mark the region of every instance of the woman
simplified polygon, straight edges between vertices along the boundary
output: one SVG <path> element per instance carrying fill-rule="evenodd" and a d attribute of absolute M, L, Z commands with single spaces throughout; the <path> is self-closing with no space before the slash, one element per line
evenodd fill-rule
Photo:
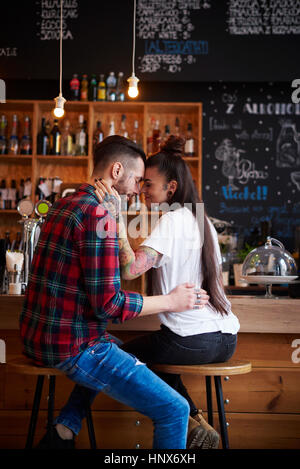
<path fill-rule="evenodd" d="M 160 314 L 161 328 L 157 331 L 124 344 L 122 348 L 146 363 L 158 363 L 191 365 L 227 361 L 235 351 L 239 325 L 238 318 L 231 312 L 230 305 L 225 296 L 222 280 L 221 257 L 216 231 L 205 213 L 201 203 L 189 169 L 183 158 L 184 140 L 171 136 L 160 151 L 147 159 L 144 183 L 141 192 L 145 194 L 145 202 L 149 210 L 155 204 L 169 203 L 171 210 L 163 214 L 149 236 L 134 253 L 127 239 L 125 228 L 120 217 L 120 262 L 122 278 L 129 280 L 136 278 L 153 267 L 153 294 L 166 294 L 176 285 L 183 282 L 190 282 L 205 289 L 210 298 L 209 304 L 181 313 Z M 159 376 L 186 398 L 190 405 L 190 421 L 187 448 L 216 448 L 219 443 L 219 435 L 204 419 L 189 396 L 179 375 L 161 374 Z M 96 182 L 96 192 L 101 202 L 107 193 L 117 196 L 116 191 L 104 182 Z"/>

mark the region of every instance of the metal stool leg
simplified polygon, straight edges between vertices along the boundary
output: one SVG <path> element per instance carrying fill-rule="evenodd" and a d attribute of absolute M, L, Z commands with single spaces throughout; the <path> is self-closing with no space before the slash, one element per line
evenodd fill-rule
<path fill-rule="evenodd" d="M 35 432 L 37 420 L 39 409 L 42 391 L 44 379 L 44 376 L 40 375 L 39 375 L 37 379 L 37 383 L 36 386 L 34 399 L 32 409 L 30 421 L 27 437 L 25 449 L 30 449 L 32 448 Z"/>
<path fill-rule="evenodd" d="M 95 436 L 94 427 L 93 423 L 91 410 L 89 401 L 86 404 L 86 417 L 88 430 L 90 442 L 90 445 L 91 449 L 97 449 Z"/>
<path fill-rule="evenodd" d="M 225 413 L 223 397 L 222 385 L 220 376 L 216 376 L 214 377 L 215 383 L 216 395 L 217 401 L 219 418 L 221 434 L 222 444 L 223 449 L 229 449 L 229 444 Z"/>
<path fill-rule="evenodd" d="M 206 376 L 205 378 L 206 382 L 206 388 L 207 404 L 208 418 L 208 422 L 212 427 L 213 425 L 213 415 L 212 396 L 211 382 L 211 378 L 210 376 Z"/>
<path fill-rule="evenodd" d="M 51 442 L 53 439 L 54 428 L 53 425 L 54 404 L 55 398 L 55 390 L 56 376 L 50 376 L 49 385 L 48 406 L 47 426 L 47 430 L 50 432 L 51 438 Z"/>

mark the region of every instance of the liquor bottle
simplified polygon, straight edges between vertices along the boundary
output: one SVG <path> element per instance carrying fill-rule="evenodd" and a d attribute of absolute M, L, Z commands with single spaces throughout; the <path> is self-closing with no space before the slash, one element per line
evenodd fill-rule
<path fill-rule="evenodd" d="M 170 135 L 170 127 L 169 125 L 165 125 L 165 130 L 163 136 L 162 134 L 161 142 L 160 146 L 162 146 L 168 139 Z"/>
<path fill-rule="evenodd" d="M 64 126 L 61 133 L 61 154 L 64 155 L 68 156 L 73 155 L 73 137 L 71 131 L 71 125 L 69 120 L 65 120 L 64 122 Z"/>
<path fill-rule="evenodd" d="M 101 125 L 101 121 L 97 121 L 97 127 L 94 133 L 93 138 L 93 150 L 94 150 L 97 144 L 103 141 L 104 135 Z"/>
<path fill-rule="evenodd" d="M 120 131 L 119 129 L 118 135 L 120 135 L 126 138 L 128 138 L 128 132 L 126 128 L 126 115 L 123 114 L 121 118 Z"/>
<path fill-rule="evenodd" d="M 134 123 L 134 129 L 132 134 L 130 137 L 132 141 L 133 141 L 141 148 L 143 147 L 142 136 L 139 131 L 139 125 L 138 120 L 135 120 Z"/>
<path fill-rule="evenodd" d="M 7 209 L 16 209 L 17 193 L 16 182 L 17 181 L 13 180 L 11 182 L 11 186 L 12 187 L 8 188 L 8 196 L 7 205 Z"/>
<path fill-rule="evenodd" d="M 116 78 L 114 72 L 110 72 L 108 77 L 106 81 L 107 87 L 107 101 L 115 101 L 116 99 Z"/>
<path fill-rule="evenodd" d="M 97 83 L 96 76 L 97 75 L 93 74 L 90 82 L 89 91 L 89 100 L 92 101 L 97 101 Z"/>
<path fill-rule="evenodd" d="M 80 113 L 79 118 L 79 122 L 77 130 L 75 136 L 75 155 L 78 156 L 85 156 L 87 153 L 86 149 L 87 141 L 87 135 L 86 131 L 84 127 L 84 115 Z"/>
<path fill-rule="evenodd" d="M 50 136 L 50 151 L 52 155 L 60 155 L 61 153 L 61 133 L 58 126 L 58 120 L 54 118 L 54 123 Z"/>
<path fill-rule="evenodd" d="M 123 72 L 119 72 L 118 77 L 116 91 L 116 100 L 119 101 L 124 101 L 125 99 L 125 91 L 124 80 L 124 76 Z"/>
<path fill-rule="evenodd" d="M 11 250 L 11 244 L 10 235 L 10 231 L 6 231 L 5 234 L 5 248 L 6 252 L 7 250 Z"/>
<path fill-rule="evenodd" d="M 106 99 L 106 86 L 104 78 L 104 74 L 100 74 L 100 78 L 98 83 L 97 96 L 97 101 L 105 101 Z"/>
<path fill-rule="evenodd" d="M 32 190 L 32 185 L 31 178 L 29 177 L 27 178 L 26 179 L 24 185 L 24 191 L 23 198 L 28 199 L 30 199 Z"/>
<path fill-rule="evenodd" d="M 79 100 L 80 88 L 80 82 L 77 74 L 73 74 L 73 77 L 71 81 L 70 82 L 70 96 L 71 94 L 70 100 L 74 101 L 78 101 Z"/>
<path fill-rule="evenodd" d="M 112 120 L 109 125 L 109 131 L 108 136 L 111 136 L 116 134 L 115 131 L 115 125 L 113 120 Z"/>
<path fill-rule="evenodd" d="M 36 187 L 35 194 L 35 202 L 39 202 L 38 201 L 43 199 L 44 198 L 43 193 L 41 188 L 43 183 L 45 180 L 44 178 L 40 177 L 38 181 L 38 183 Z"/>
<path fill-rule="evenodd" d="M 12 251 L 22 251 L 23 247 L 23 243 L 22 234 L 21 232 L 17 232 L 16 238 L 12 241 L 11 248 Z"/>
<path fill-rule="evenodd" d="M 147 154 L 149 155 L 153 153 L 153 134 L 155 123 L 155 119 L 152 117 L 150 120 L 148 129 L 147 134 Z"/>
<path fill-rule="evenodd" d="M 37 151 L 39 155 L 47 155 L 50 153 L 49 148 L 49 136 L 46 130 L 46 119 L 42 118 L 41 130 L 38 135 L 37 140 Z"/>
<path fill-rule="evenodd" d="M 2 179 L 1 184 L 0 190 L 1 196 L 1 203 L 0 208 L 3 210 L 5 210 L 7 205 L 8 191 L 6 187 L 6 183 L 5 179 Z"/>
<path fill-rule="evenodd" d="M 3 115 L 1 116 L 0 127 L 0 154 L 6 154 L 7 152 L 7 146 L 6 133 L 7 123 L 5 115 Z"/>
<path fill-rule="evenodd" d="M 21 200 L 23 199 L 24 195 L 24 179 L 21 179 L 20 182 L 19 188 L 17 194 L 17 203 Z"/>
<path fill-rule="evenodd" d="M 159 120 L 156 120 L 155 125 L 153 131 L 153 136 L 152 149 L 152 153 L 157 153 L 155 152 L 159 151 L 161 138 L 161 133 L 159 127 Z"/>
<path fill-rule="evenodd" d="M 192 124 L 190 123 L 188 123 L 184 151 L 185 156 L 189 157 L 194 156 L 195 156 L 194 141 L 192 130 Z"/>
<path fill-rule="evenodd" d="M 88 83 L 87 74 L 84 74 L 82 80 L 81 79 L 81 84 L 80 97 L 81 101 L 88 101 Z"/>
<path fill-rule="evenodd" d="M 14 114 L 13 117 L 11 133 L 9 141 L 9 153 L 12 154 L 17 155 L 19 150 L 18 131 L 18 118 L 16 114 Z"/>
<path fill-rule="evenodd" d="M 26 115 L 24 119 L 24 124 L 23 135 L 21 139 L 20 148 L 20 152 L 21 154 L 30 155 L 32 152 L 31 140 L 30 131 L 30 118 Z"/>
<path fill-rule="evenodd" d="M 175 122 L 175 126 L 174 135 L 178 137 L 181 137 L 181 133 L 180 126 L 179 118 L 177 117 L 176 116 Z"/>

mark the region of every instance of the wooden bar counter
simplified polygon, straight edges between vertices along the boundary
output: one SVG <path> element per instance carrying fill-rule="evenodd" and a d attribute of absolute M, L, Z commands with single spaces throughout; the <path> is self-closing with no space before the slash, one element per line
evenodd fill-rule
<path fill-rule="evenodd" d="M 274 300 L 253 296 L 228 295 L 234 313 L 238 316 L 241 326 L 235 358 L 252 361 L 253 370 L 249 374 L 231 377 L 227 380 L 223 380 L 223 388 L 229 435 L 230 447 L 241 449 L 300 449 L 300 300 L 287 297 L 280 297 Z M 102 393 L 95 400 L 92 408 L 98 448 L 130 448 L 152 448 L 152 423 L 148 418 L 109 398 Z M 0 448 L 23 448 L 28 427 L 35 385 L 35 380 L 31 377 L 12 374 L 7 372 L 6 365 L 0 363 Z M 18 329 L 18 319 L 22 306 L 23 296 L 0 295 L 0 339 L 6 343 L 6 361 L 21 353 L 21 345 Z M 110 331 L 124 341 L 159 328 L 157 316 L 147 316 L 109 327 Z M 206 411 L 205 388 L 203 379 L 198 381 L 191 377 L 185 377 L 184 381 L 198 407 Z M 55 409 L 57 413 L 64 404 L 74 385 L 71 381 L 64 376 L 57 378 Z M 44 434 L 46 423 L 47 392 L 45 391 L 41 404 L 41 410 L 37 428 L 37 440 Z M 76 448 L 89 448 L 89 444 L 86 423 L 83 421 L 83 427 L 76 441 Z M 218 407 L 214 398 L 214 411 Z"/>

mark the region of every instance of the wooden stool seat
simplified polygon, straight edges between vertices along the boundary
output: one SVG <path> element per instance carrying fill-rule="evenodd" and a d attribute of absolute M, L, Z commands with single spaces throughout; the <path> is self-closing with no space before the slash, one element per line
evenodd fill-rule
<path fill-rule="evenodd" d="M 177 365 L 159 364 L 155 364 L 151 365 L 151 369 L 162 372 L 166 373 L 175 374 L 196 375 L 211 376 L 217 376 L 245 374 L 250 372 L 252 368 L 251 363 L 243 361 L 235 360 L 230 360 L 224 363 L 215 363 L 200 365 Z"/>
<path fill-rule="evenodd" d="M 28 375 L 35 375 L 56 376 L 63 375 L 63 372 L 55 368 L 45 367 L 40 366 L 35 364 L 31 359 L 24 356 L 18 357 L 7 362 L 7 364 L 10 370 L 16 373 Z"/>
<path fill-rule="evenodd" d="M 54 411 L 55 391 L 56 377 L 64 375 L 63 372 L 55 368 L 39 366 L 34 363 L 33 360 L 23 355 L 10 360 L 6 364 L 9 372 L 14 373 L 37 376 L 37 381 L 29 426 L 27 436 L 25 449 L 32 449 L 36 427 L 45 375 L 49 378 L 48 412 L 47 424 L 47 428 L 50 433 L 52 440 L 53 436 L 53 425 L 54 419 L 53 417 Z M 90 406 L 90 402 L 86 402 L 85 405 L 87 424 L 91 448 L 96 450 L 96 442 L 92 417 Z"/>
<path fill-rule="evenodd" d="M 229 449 L 229 442 L 227 428 L 228 424 L 226 421 L 221 376 L 225 376 L 225 380 L 229 379 L 229 375 L 234 375 L 245 374 L 251 372 L 252 366 L 250 362 L 237 360 L 231 360 L 221 363 L 214 363 L 199 365 L 181 365 L 159 364 L 151 364 L 150 366 L 153 371 L 160 373 L 183 375 L 205 376 L 208 419 L 208 423 L 213 427 L 213 416 L 212 395 L 211 376 L 215 377 L 214 378 L 220 428 L 223 449 Z"/>

